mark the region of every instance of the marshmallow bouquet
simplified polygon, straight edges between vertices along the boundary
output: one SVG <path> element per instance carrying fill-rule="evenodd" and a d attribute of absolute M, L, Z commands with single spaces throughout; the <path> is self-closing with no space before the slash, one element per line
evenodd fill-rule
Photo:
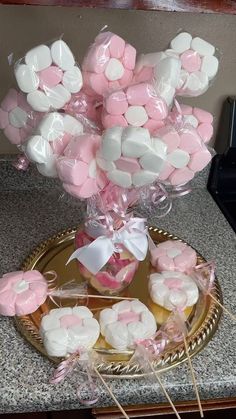
<path fill-rule="evenodd" d="M 162 191 L 162 199 L 166 197 L 168 188 L 175 191 L 185 185 L 211 161 L 211 154 L 207 145 L 213 134 L 213 116 L 207 111 L 177 102 L 176 98 L 198 96 L 206 92 L 218 70 L 218 60 L 214 46 L 205 40 L 184 32 L 177 35 L 166 50 L 137 56 L 136 48 L 118 35 L 111 32 L 100 32 L 89 48 L 80 66 L 70 48 L 63 39 L 31 48 L 13 67 L 18 89 L 10 89 L 0 106 L 0 127 L 11 142 L 17 145 L 26 160 L 34 164 L 43 176 L 59 178 L 65 191 L 76 198 L 86 200 L 90 209 L 92 204 L 93 210 L 83 232 L 79 232 L 76 238 L 77 252 L 75 256 L 82 273 L 99 292 L 118 293 L 130 284 L 140 261 L 145 259 L 148 247 L 143 219 L 132 219 L 128 210 L 139 200 L 150 200 Z M 100 265 L 93 245 L 101 236 L 106 238 L 106 246 L 99 244 L 103 254 Z M 153 193 L 147 194 L 147 189 Z"/>

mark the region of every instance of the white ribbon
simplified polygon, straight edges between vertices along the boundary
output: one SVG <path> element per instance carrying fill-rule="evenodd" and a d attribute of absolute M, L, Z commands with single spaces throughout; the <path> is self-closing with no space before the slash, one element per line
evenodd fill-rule
<path fill-rule="evenodd" d="M 137 260 L 142 261 L 145 259 L 148 249 L 148 233 L 145 224 L 146 219 L 140 218 L 131 218 L 123 227 L 113 232 L 111 236 L 105 235 L 100 236 L 95 240 L 93 242 L 78 249 L 72 254 L 67 263 L 68 264 L 71 260 L 76 259 L 81 263 L 94 275 L 101 270 L 101 269 L 108 261 L 114 252 L 122 253 L 123 249 L 118 245 L 123 245 Z"/>

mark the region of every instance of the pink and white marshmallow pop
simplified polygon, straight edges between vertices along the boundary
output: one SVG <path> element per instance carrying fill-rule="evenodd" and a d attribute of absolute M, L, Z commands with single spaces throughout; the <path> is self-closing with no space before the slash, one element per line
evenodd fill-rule
<path fill-rule="evenodd" d="M 23 148 L 27 157 L 28 157 L 30 161 L 35 162 L 38 170 L 42 175 L 50 177 L 57 177 L 56 162 L 57 158 L 62 154 L 69 141 L 76 135 L 80 135 L 83 131 L 83 125 L 77 120 L 70 115 L 54 112 L 53 112 L 44 116 L 44 117 L 38 126 L 35 134 L 29 137 Z"/>
<path fill-rule="evenodd" d="M 40 45 L 27 52 L 24 58 L 15 64 L 15 74 L 16 80 L 21 91 L 27 94 L 27 101 L 34 110 L 41 112 L 47 112 L 53 109 L 62 109 L 70 99 L 72 93 L 76 93 L 81 90 L 83 83 L 82 75 L 78 66 L 76 65 L 74 57 L 69 47 L 62 39 L 53 42 L 50 46 L 44 45 Z"/>
<path fill-rule="evenodd" d="M 186 272 L 196 266 L 197 262 L 197 256 L 195 250 L 186 244 L 179 241 L 173 240 L 168 240 L 164 242 L 159 244 L 155 248 L 151 250 L 151 263 L 159 272 L 164 271 L 175 271 Z"/>
<path fill-rule="evenodd" d="M 169 114 L 169 119 L 176 120 L 176 122 L 180 116 L 182 125 L 190 125 L 196 129 L 200 137 L 204 143 L 208 143 L 211 139 L 213 134 L 213 118 L 212 114 L 202 109 L 182 104 L 179 104 L 179 110 L 175 105 L 172 110 Z"/>
<path fill-rule="evenodd" d="M 199 293 L 198 288 L 194 280 L 188 275 L 186 275 L 181 272 L 165 271 L 159 273 L 154 273 L 150 275 L 149 284 L 149 291 L 151 298 L 155 303 L 168 310 L 171 311 L 178 307 L 182 309 L 184 308 L 193 306 L 197 302 L 199 297 Z"/>
<path fill-rule="evenodd" d="M 159 139 L 150 137 L 149 129 L 138 127 L 134 127 L 130 126 L 125 128 L 119 127 L 110 128 L 105 131 L 102 137 L 101 146 L 96 156 L 98 166 L 105 171 L 109 180 L 114 184 L 124 188 L 138 187 L 153 183 L 158 177 L 164 167 L 167 155 L 167 145 Z"/>
<path fill-rule="evenodd" d="M 12 144 L 19 145 L 23 144 L 27 137 L 32 133 L 34 129 L 42 118 L 44 114 L 37 112 L 33 111 L 27 102 L 24 94 L 12 88 L 11 88 L 1 103 L 0 108 L 0 127 L 4 132 L 5 135 L 9 140 Z"/>
<path fill-rule="evenodd" d="M 136 54 L 136 49 L 127 43 L 119 36 L 111 32 L 102 32 L 96 37 L 94 42 L 90 47 L 83 61 L 82 66 L 84 83 L 88 93 L 99 96 L 104 96 L 107 92 L 128 86 L 131 82 L 133 77 L 133 71 L 135 66 Z"/>
<path fill-rule="evenodd" d="M 39 306 L 45 302 L 48 292 L 48 284 L 46 280 L 38 270 L 27 271 L 28 272 L 19 271 L 6 274 L 0 279 L 0 314 L 6 316 L 20 316 L 32 313 L 37 310 Z"/>
<path fill-rule="evenodd" d="M 108 128 L 116 126 L 120 126 L 125 127 L 129 125 L 137 127 L 142 127 L 147 128 L 151 132 L 163 126 L 164 125 L 163 120 L 167 117 L 168 109 L 165 100 L 157 95 L 152 85 L 147 83 L 142 83 L 133 85 L 124 90 L 119 90 L 108 95 L 105 99 L 104 108 L 102 114 L 102 122 L 104 127 Z"/>
<path fill-rule="evenodd" d="M 64 151 L 64 155 L 57 159 L 57 167 L 58 175 L 62 182 L 65 190 L 70 194 L 78 198 L 88 198 L 104 189 L 108 181 L 105 174 L 98 166 L 96 160 L 96 154 L 100 146 L 101 140 L 100 136 L 92 134 L 83 134 L 72 139 Z"/>
<path fill-rule="evenodd" d="M 211 154 L 201 139 L 196 129 L 190 126 L 186 126 L 178 130 L 171 126 L 166 126 L 155 132 L 155 136 L 167 145 L 167 158 L 164 167 L 159 176 L 159 179 L 173 185 L 182 185 L 193 179 L 194 175 L 205 167 L 211 160 Z"/>

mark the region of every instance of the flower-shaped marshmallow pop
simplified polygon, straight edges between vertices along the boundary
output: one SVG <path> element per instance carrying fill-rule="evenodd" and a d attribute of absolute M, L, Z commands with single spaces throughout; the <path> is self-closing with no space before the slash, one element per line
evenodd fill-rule
<path fill-rule="evenodd" d="M 56 163 L 58 156 L 60 156 L 69 142 L 75 135 L 79 135 L 83 133 L 83 125 L 73 117 L 69 115 L 56 112 L 52 112 L 44 116 L 44 117 L 38 126 L 35 134 L 28 138 L 27 142 L 24 144 L 23 148 L 29 160 L 35 162 L 38 170 L 42 175 L 50 177 L 57 177 Z"/>
<path fill-rule="evenodd" d="M 149 284 L 149 291 L 151 298 L 155 303 L 168 310 L 171 311 L 177 308 L 184 309 L 192 306 L 197 302 L 199 297 L 199 293 L 198 288 L 194 280 L 190 276 L 186 275 L 181 272 L 171 271 L 165 271 L 160 273 L 154 273 L 150 275 Z"/>
<path fill-rule="evenodd" d="M 69 47 L 62 39 L 54 41 L 51 46 L 44 45 L 40 45 L 28 51 L 23 59 L 16 63 L 15 70 L 15 74 L 16 80 L 21 91 L 27 94 L 27 101 L 34 110 L 41 112 L 47 112 L 51 109 L 60 109 L 64 107 L 66 103 L 70 101 L 72 93 L 76 93 L 81 90 L 83 83 L 81 71 L 75 63 L 74 57 Z"/>
<path fill-rule="evenodd" d="M 119 36 L 110 32 L 105 32 L 99 34 L 89 49 L 87 55 L 86 55 L 82 64 L 83 75 L 85 87 L 89 93 L 94 95 L 103 96 L 109 91 L 114 90 L 128 86 L 131 82 L 133 77 L 133 71 L 135 66 L 136 54 L 135 48 L 128 44 Z"/>
<path fill-rule="evenodd" d="M 121 350 L 131 349 L 134 348 L 137 340 L 148 338 L 154 335 L 157 327 L 155 319 L 153 315 L 144 304 L 137 300 L 131 301 L 126 300 L 113 305 L 112 308 L 107 308 L 101 311 L 99 320 L 101 329 L 101 333 L 105 338 L 106 342 L 116 349 Z"/>
<path fill-rule="evenodd" d="M 153 249 L 151 249 L 151 263 L 159 272 L 164 271 L 175 271 L 186 272 L 196 266 L 197 262 L 197 256 L 195 250 L 186 244 L 176 240 L 168 240 L 159 244 Z"/>
<path fill-rule="evenodd" d="M 148 129 L 140 127 L 130 127 L 125 128 L 117 127 L 107 129 L 102 136 L 101 147 L 97 154 L 97 163 L 100 168 L 106 171 L 108 179 L 116 185 L 125 188 L 144 186 L 153 182 L 157 179 L 159 175 L 164 168 L 166 157 L 167 147 L 165 143 L 157 138 L 151 138 Z"/>
<path fill-rule="evenodd" d="M 48 283 L 42 274 L 36 270 L 26 272 L 18 271 L 6 274 L 0 279 L 0 315 L 13 316 L 15 315 L 20 316 L 32 313 L 37 310 L 39 306 L 45 302 L 48 292 Z"/>
<path fill-rule="evenodd" d="M 43 339 L 43 342 L 47 352 L 51 356 L 64 357 L 73 353 L 81 349 L 85 350 L 93 347 L 99 337 L 100 331 L 99 323 L 97 321 L 93 316 L 92 312 L 85 306 L 78 306 L 73 308 L 68 307 L 53 309 L 46 315 L 42 319 L 40 328 L 40 332 Z"/>
<path fill-rule="evenodd" d="M 168 109 L 165 100 L 158 96 L 153 86 L 148 83 L 141 83 L 139 84 L 133 85 L 124 90 L 120 90 L 110 93 L 105 99 L 104 108 L 102 114 L 102 122 L 105 128 L 108 128 L 116 126 L 120 126 L 125 127 L 129 125 L 137 127 L 146 127 L 151 133 L 155 130 L 163 126 L 164 124 L 163 120 L 167 117 Z"/>
<path fill-rule="evenodd" d="M 33 131 L 44 114 L 33 111 L 27 102 L 25 97 L 23 93 L 19 92 L 12 88 L 11 88 L 1 103 L 0 108 L 0 129 L 3 129 L 5 135 L 9 140 L 12 144 L 19 145 L 23 144 L 26 139 Z"/>
<path fill-rule="evenodd" d="M 97 166 L 96 159 L 96 154 L 101 142 L 101 137 L 93 134 L 83 134 L 72 139 L 64 151 L 64 155 L 57 160 L 57 167 L 58 175 L 62 182 L 65 190 L 72 195 L 79 198 L 88 198 L 102 190 L 108 182 L 104 172 Z"/>

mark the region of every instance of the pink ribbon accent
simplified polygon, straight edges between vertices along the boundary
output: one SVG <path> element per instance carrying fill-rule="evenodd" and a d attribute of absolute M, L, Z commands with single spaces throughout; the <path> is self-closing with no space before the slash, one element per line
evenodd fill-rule
<path fill-rule="evenodd" d="M 169 317 L 167 320 L 161 328 L 161 329 L 168 337 L 169 341 L 179 342 L 183 341 L 183 333 L 185 337 L 186 335 L 187 337 L 186 317 L 184 313 L 181 309 L 176 309 Z"/>
<path fill-rule="evenodd" d="M 12 166 L 16 168 L 17 170 L 22 171 L 26 171 L 28 169 L 30 162 L 27 157 L 23 154 L 18 156 L 17 156 L 16 160 L 12 162 Z"/>
<path fill-rule="evenodd" d="M 198 286 L 205 295 L 207 295 L 210 293 L 214 286 L 215 276 L 215 263 L 212 261 L 204 263 L 195 266 L 189 273 L 193 278 Z"/>
<path fill-rule="evenodd" d="M 64 380 L 70 373 L 72 373 L 76 366 L 81 362 L 85 363 L 85 369 L 87 376 L 87 381 L 80 385 L 77 390 L 77 395 L 81 404 L 88 406 L 90 406 L 98 402 L 99 396 L 98 387 L 94 382 L 92 378 L 91 371 L 91 366 L 90 357 L 86 360 L 80 361 L 80 355 L 86 353 L 82 348 L 71 355 L 65 360 L 61 362 L 55 370 L 52 376 L 49 381 L 50 384 L 58 384 Z M 91 394 L 89 398 L 87 399 L 82 398 L 81 394 L 84 389 L 88 391 L 88 388 Z"/>
<path fill-rule="evenodd" d="M 159 330 L 152 338 L 146 339 L 141 339 L 136 341 L 137 346 L 141 346 L 145 349 L 152 355 L 158 356 L 163 352 L 167 345 L 168 341 L 167 336 L 163 331 Z"/>
<path fill-rule="evenodd" d="M 168 118 L 167 118 L 172 125 L 173 125 L 175 129 L 179 130 L 180 129 L 184 126 L 183 116 L 181 108 L 178 101 L 175 99 L 174 101 L 175 109 L 169 113 Z"/>

